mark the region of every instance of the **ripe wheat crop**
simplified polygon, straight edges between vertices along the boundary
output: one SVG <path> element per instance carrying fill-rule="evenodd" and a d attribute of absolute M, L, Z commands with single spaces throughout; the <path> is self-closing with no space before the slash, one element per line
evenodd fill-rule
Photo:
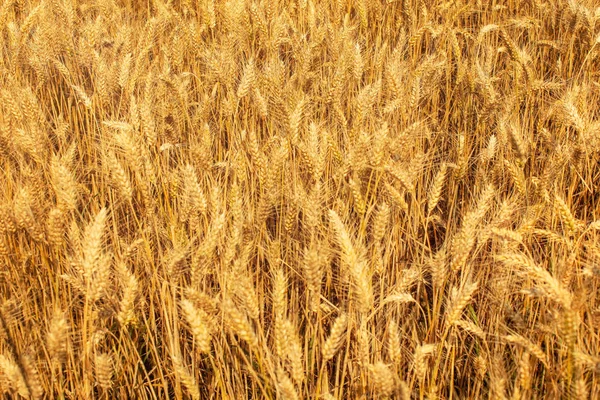
<path fill-rule="evenodd" d="M 150 0 L 0 0 L 0 393 L 3 398 L 60 399 L 591 399 L 600 397 L 600 7 L 592 0 Z"/>

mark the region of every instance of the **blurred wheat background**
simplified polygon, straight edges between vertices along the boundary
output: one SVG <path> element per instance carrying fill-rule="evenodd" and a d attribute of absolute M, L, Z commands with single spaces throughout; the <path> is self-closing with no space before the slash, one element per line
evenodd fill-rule
<path fill-rule="evenodd" d="M 2 0 L 0 12 L 0 389 L 5 398 L 121 399 L 591 399 L 600 397 L 600 11 L 593 0 L 399 0 L 150 0 Z"/>

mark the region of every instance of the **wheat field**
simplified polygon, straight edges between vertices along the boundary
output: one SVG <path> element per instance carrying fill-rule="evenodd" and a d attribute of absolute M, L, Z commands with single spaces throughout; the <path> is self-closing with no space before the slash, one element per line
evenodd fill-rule
<path fill-rule="evenodd" d="M 148 0 L 1 0 L 0 15 L 0 392 L 4 398 L 63 399 L 600 399 L 600 9 L 593 0 Z"/>

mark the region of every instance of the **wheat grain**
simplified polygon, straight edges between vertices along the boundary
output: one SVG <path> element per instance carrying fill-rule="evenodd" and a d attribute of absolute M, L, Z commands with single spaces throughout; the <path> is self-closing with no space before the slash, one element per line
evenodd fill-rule
<path fill-rule="evenodd" d="M 98 383 L 104 390 L 108 390 L 112 387 L 113 365 L 112 356 L 107 353 L 101 353 L 95 355 L 95 369 L 96 379 Z"/>
<path fill-rule="evenodd" d="M 178 377 L 192 399 L 197 400 L 201 398 L 200 392 L 195 378 L 188 370 L 179 357 L 172 357 L 175 370 Z"/>
<path fill-rule="evenodd" d="M 11 388 L 12 388 L 20 395 L 24 397 L 29 397 L 31 393 L 30 389 L 21 370 L 15 362 L 8 357 L 4 355 L 0 355 L 0 368 L 3 372 L 6 377 Z"/>
<path fill-rule="evenodd" d="M 367 368 L 370 373 L 372 379 L 371 384 L 374 390 L 377 395 L 382 396 L 387 396 L 391 395 L 394 391 L 396 386 L 396 380 L 392 372 L 388 366 L 381 362 L 376 363 L 368 365 Z"/>
<path fill-rule="evenodd" d="M 322 348 L 322 354 L 324 363 L 325 362 L 333 358 L 337 352 L 344 338 L 345 333 L 347 326 L 348 320 L 347 315 L 343 314 L 337 317 L 332 327 L 329 335 Z"/>
<path fill-rule="evenodd" d="M 186 320 L 189 326 L 199 350 L 204 353 L 209 353 L 211 349 L 211 334 L 208 325 L 207 317 L 208 317 L 204 311 L 196 309 L 192 303 L 192 302 L 186 299 L 182 299 L 180 303 Z"/>
<path fill-rule="evenodd" d="M 447 319 L 446 320 L 448 325 L 453 325 L 457 321 L 458 321 L 464 309 L 471 300 L 474 294 L 478 287 L 478 285 L 475 281 L 471 283 L 466 283 L 460 288 L 453 288 L 451 295 L 449 299 L 447 315 Z"/>
<path fill-rule="evenodd" d="M 391 361 L 397 364 L 401 361 L 402 357 L 400 337 L 398 326 L 397 322 L 393 319 L 389 323 L 387 330 L 387 349 L 388 355 Z"/>
<path fill-rule="evenodd" d="M 67 349 L 68 335 L 69 327 L 65 316 L 60 312 L 56 312 L 53 316 L 47 333 L 46 340 L 47 347 L 50 357 L 54 363 L 60 364 L 65 361 Z"/>
<path fill-rule="evenodd" d="M 415 350 L 414 357 L 414 371 L 419 381 L 423 382 L 426 376 L 427 370 L 427 357 L 431 355 L 435 351 L 436 345 L 433 344 L 419 345 Z"/>
<path fill-rule="evenodd" d="M 226 318 L 226 323 L 231 330 L 243 340 L 247 342 L 252 347 L 256 347 L 258 344 L 258 339 L 245 314 L 237 308 L 231 299 L 228 298 L 223 301 L 222 310 Z"/>

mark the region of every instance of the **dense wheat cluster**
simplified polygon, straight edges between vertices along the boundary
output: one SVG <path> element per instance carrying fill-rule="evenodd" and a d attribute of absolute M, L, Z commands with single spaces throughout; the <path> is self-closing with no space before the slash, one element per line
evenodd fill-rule
<path fill-rule="evenodd" d="M 0 12 L 0 392 L 7 398 L 128 399 L 443 399 L 600 398 L 600 10 L 592 0 L 443 1 L 439 0 L 151 0 L 2 0 Z"/>

